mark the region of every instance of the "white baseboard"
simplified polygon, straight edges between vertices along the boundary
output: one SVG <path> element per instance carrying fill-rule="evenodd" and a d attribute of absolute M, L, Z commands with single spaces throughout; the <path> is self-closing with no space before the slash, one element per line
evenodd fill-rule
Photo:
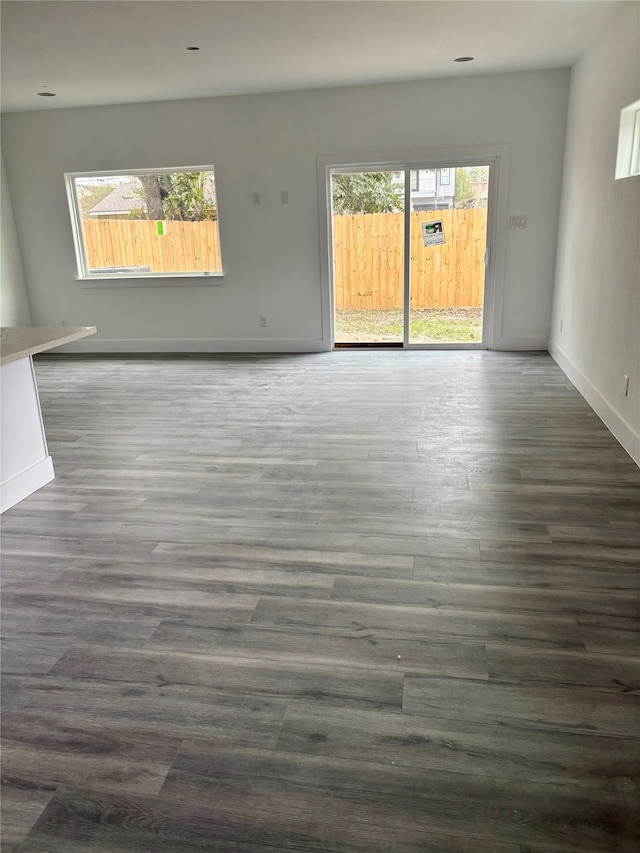
<path fill-rule="evenodd" d="M 519 337 L 505 338 L 501 337 L 493 344 L 492 349 L 498 351 L 547 351 L 548 345 L 548 338 L 544 337 Z"/>
<path fill-rule="evenodd" d="M 320 352 L 326 350 L 322 339 L 102 339 L 90 338 L 57 348 L 55 352 L 70 353 L 291 353 Z"/>
<path fill-rule="evenodd" d="M 52 458 L 48 456 L 1 485 L 0 492 L 0 512 L 4 512 L 18 503 L 55 478 Z"/>
<path fill-rule="evenodd" d="M 548 351 L 561 369 L 614 436 L 639 466 L 640 464 L 640 436 L 614 408 L 604 397 L 592 383 L 569 358 L 551 337 L 548 342 Z"/>
<path fill-rule="evenodd" d="M 327 350 L 327 346 L 322 339 L 98 339 L 93 337 L 59 347 L 54 351 L 61 353 L 257 353 L 288 353 L 321 352 Z M 499 351 L 547 351 L 548 338 L 536 337 L 519 337 L 517 338 L 500 338 L 492 348 Z"/>

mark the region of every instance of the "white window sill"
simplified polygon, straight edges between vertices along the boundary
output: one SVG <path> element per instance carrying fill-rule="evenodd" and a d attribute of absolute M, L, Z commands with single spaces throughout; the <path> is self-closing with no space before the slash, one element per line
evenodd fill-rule
<path fill-rule="evenodd" d="M 204 273 L 190 273 L 144 274 L 140 275 L 130 274 L 97 275 L 84 278 L 75 277 L 81 288 L 120 288 L 170 286 L 217 286 L 222 285 L 224 275 L 222 271 Z"/>

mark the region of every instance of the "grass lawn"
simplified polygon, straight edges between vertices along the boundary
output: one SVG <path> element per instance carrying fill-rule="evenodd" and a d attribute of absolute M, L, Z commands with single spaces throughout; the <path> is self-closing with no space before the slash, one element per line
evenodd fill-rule
<path fill-rule="evenodd" d="M 472 308 L 428 309 L 415 309 L 411 311 L 410 322 L 410 343 L 479 343 L 482 338 L 482 307 Z M 403 342 L 403 311 L 399 309 L 385 310 L 346 309 L 336 311 L 336 332 L 335 339 L 337 343 L 358 342 L 366 343 L 383 342 Z"/>

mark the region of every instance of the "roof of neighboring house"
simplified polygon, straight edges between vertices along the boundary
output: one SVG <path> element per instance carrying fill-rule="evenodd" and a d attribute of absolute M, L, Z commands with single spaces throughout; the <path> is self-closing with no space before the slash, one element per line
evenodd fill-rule
<path fill-rule="evenodd" d="M 137 209 L 146 211 L 146 205 L 142 193 L 142 187 L 140 183 L 131 181 L 131 182 L 119 184 L 106 196 L 89 211 L 90 216 L 121 215 Z"/>
<path fill-rule="evenodd" d="M 142 184 L 137 179 L 122 183 L 117 186 L 88 212 L 90 216 L 127 215 L 133 210 L 147 210 L 142 191 Z M 210 204 L 216 204 L 216 198 L 214 182 L 209 178 L 205 178 L 205 200 Z"/>

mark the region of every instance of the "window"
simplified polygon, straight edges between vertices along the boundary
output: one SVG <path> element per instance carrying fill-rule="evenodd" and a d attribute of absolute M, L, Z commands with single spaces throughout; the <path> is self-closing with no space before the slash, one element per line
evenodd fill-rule
<path fill-rule="evenodd" d="M 420 190 L 420 174 L 418 170 L 412 170 L 410 173 L 410 182 L 411 180 L 410 187 L 411 191 L 416 192 Z"/>
<path fill-rule="evenodd" d="M 450 168 L 444 168 L 440 170 L 440 185 L 450 185 Z"/>
<path fill-rule="evenodd" d="M 620 114 L 620 120 L 615 179 L 621 179 L 640 175 L 640 101 L 636 101 L 622 110 Z"/>
<path fill-rule="evenodd" d="M 218 223 L 218 207 L 213 166 L 189 168 L 100 173 L 70 173 L 65 176 L 73 226 L 80 279 L 109 278 L 197 276 L 221 276 L 222 269 Z"/>

